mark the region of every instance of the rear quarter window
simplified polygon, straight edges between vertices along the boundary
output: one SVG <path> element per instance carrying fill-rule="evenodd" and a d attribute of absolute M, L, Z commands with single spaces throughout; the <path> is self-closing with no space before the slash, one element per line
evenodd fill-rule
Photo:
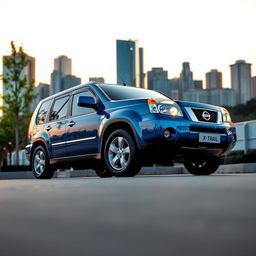
<path fill-rule="evenodd" d="M 48 101 L 43 102 L 40 107 L 37 114 L 36 119 L 36 124 L 41 125 L 39 124 L 44 124 L 47 120 L 46 121 L 47 117 L 47 114 L 51 106 L 52 102 L 52 100 L 48 100 Z"/>

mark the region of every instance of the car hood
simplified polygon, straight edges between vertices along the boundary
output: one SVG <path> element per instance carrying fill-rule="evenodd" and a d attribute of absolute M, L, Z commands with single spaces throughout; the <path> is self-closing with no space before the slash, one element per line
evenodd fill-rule
<path fill-rule="evenodd" d="M 176 100 L 178 101 L 174 101 L 181 107 L 189 107 L 200 108 L 212 110 L 217 111 L 219 110 L 219 107 L 217 106 L 212 105 L 203 103 L 193 102 L 186 101 L 182 101 Z"/>

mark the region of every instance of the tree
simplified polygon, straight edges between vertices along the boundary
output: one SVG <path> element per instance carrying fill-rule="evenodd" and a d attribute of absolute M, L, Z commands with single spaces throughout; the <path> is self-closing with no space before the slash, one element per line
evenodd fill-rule
<path fill-rule="evenodd" d="M 7 93 L 1 96 L 3 99 L 3 119 L 7 121 L 5 122 L 10 124 L 15 133 L 14 141 L 16 154 L 16 165 L 20 164 L 19 163 L 19 151 L 23 143 L 24 145 L 24 134 L 26 136 L 26 131 L 31 114 L 29 107 L 33 100 L 36 96 L 33 91 L 34 89 L 34 81 L 28 81 L 25 73 L 25 69 L 28 64 L 27 56 L 21 45 L 17 51 L 17 49 L 13 41 L 11 43 L 11 54 L 8 58 L 4 58 L 4 63 L 3 63 L 5 70 L 4 74 L 2 75 L 3 85 Z"/>
<path fill-rule="evenodd" d="M 14 144 L 15 132 L 11 124 L 11 120 L 5 115 L 2 119 L 0 123 L 0 159 L 1 163 L 0 165 L 4 165 L 3 162 L 7 156 L 8 154 L 9 160 L 9 164 L 11 164 L 11 154 L 14 149 Z"/>
<path fill-rule="evenodd" d="M 254 98 L 250 100 L 245 104 L 240 104 L 233 107 L 226 107 L 230 113 L 232 118 L 232 121 L 235 122 L 241 122 L 245 121 L 254 120 L 256 119 L 256 98 Z"/>

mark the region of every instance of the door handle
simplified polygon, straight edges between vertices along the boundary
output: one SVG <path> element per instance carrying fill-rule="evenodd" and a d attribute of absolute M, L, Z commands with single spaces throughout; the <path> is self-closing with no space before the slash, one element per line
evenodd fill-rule
<path fill-rule="evenodd" d="M 49 131 L 53 128 L 49 125 L 49 126 L 46 127 L 46 130 Z"/>
<path fill-rule="evenodd" d="M 70 121 L 67 125 L 70 127 L 74 126 L 75 124 L 75 122 L 74 121 Z"/>

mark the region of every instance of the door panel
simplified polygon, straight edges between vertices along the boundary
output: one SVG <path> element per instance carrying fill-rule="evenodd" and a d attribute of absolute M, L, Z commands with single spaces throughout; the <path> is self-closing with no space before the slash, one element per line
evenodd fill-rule
<path fill-rule="evenodd" d="M 52 156 L 52 158 L 56 158 L 65 157 L 66 155 L 66 148 L 65 144 L 66 136 L 66 121 L 64 120 L 65 121 L 60 121 L 49 123 L 45 125 L 45 130 L 47 130 L 48 135 L 49 135 L 51 147 L 50 148 L 50 152 Z"/>
<path fill-rule="evenodd" d="M 76 156 L 90 154 L 98 153 L 98 130 L 101 118 L 99 114 L 96 113 L 96 111 L 90 108 L 86 108 L 77 106 L 77 101 L 79 96 L 89 96 L 94 97 L 92 93 L 88 90 L 74 94 L 72 102 L 72 109 L 71 114 L 74 115 L 67 120 L 67 128 L 66 132 L 67 138 L 66 137 L 67 156 Z"/>

